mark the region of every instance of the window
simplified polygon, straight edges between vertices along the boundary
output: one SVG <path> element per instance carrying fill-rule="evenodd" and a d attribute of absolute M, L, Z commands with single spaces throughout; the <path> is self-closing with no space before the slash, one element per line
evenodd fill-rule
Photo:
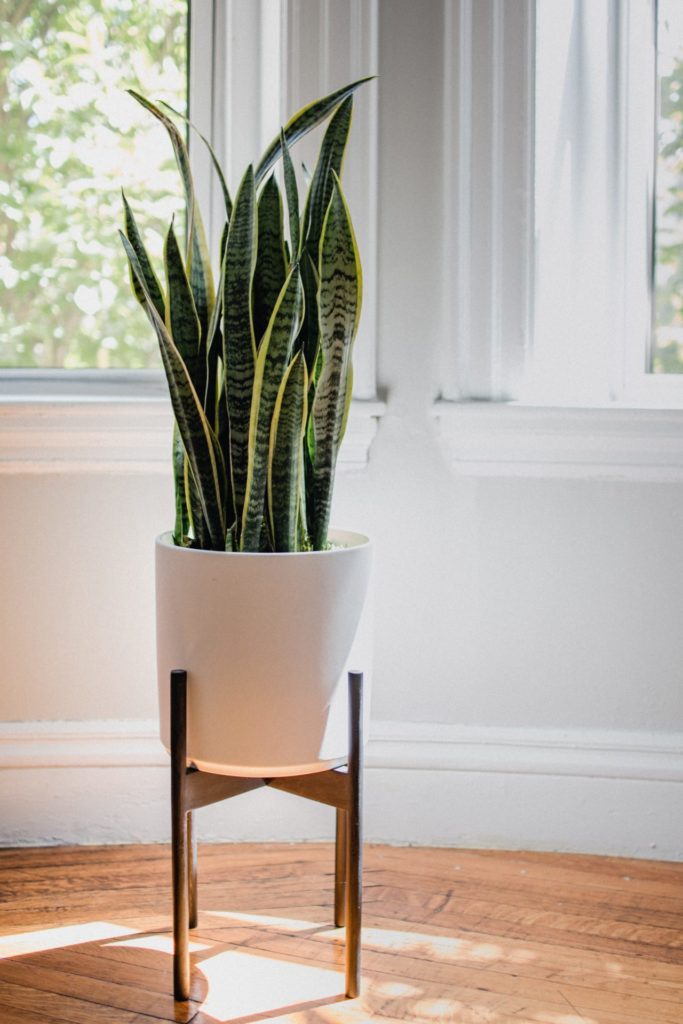
<path fill-rule="evenodd" d="M 653 330 L 653 278 L 656 79 L 655 0 L 516 0 L 515 5 L 488 0 L 464 0 L 446 7 L 444 115 L 444 354 L 442 396 L 447 400 L 516 400 L 529 405 L 680 407 L 683 403 L 683 117 L 683 5 L 680 0 L 659 0 L 661 152 L 657 178 L 660 196 L 657 212 L 658 292 L 659 324 Z"/>
<path fill-rule="evenodd" d="M 683 279 L 676 267 L 681 251 L 683 216 L 679 145 L 683 100 L 675 86 L 683 68 L 683 22 L 680 2 L 665 0 L 605 0 L 587 5 L 576 0 L 537 0 L 536 149 L 536 329 L 532 370 L 528 382 L 532 400 L 552 399 L 578 405 L 680 406 L 683 401 L 680 323 Z"/>
<path fill-rule="evenodd" d="M 0 67 L 0 366 L 28 368 L 145 368 L 158 366 L 157 345 L 131 293 L 116 228 L 121 225 L 121 188 L 124 184 L 133 209 L 154 205 L 154 217 L 143 217 L 149 248 L 160 255 L 162 233 L 174 212 L 182 210 L 180 183 L 164 130 L 124 92 L 130 86 L 185 111 L 187 104 L 187 1 L 183 0 L 36 0 L 29 4 L 3 4 Z"/>
<path fill-rule="evenodd" d="M 657 72 L 657 150 L 655 228 L 655 325 L 651 369 L 658 373 L 683 373 L 683 6 L 679 0 L 658 0 L 656 6 Z"/>

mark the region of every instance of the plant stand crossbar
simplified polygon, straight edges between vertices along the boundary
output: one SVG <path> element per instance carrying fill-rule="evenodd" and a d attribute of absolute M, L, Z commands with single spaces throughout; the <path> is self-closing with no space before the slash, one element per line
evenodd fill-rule
<path fill-rule="evenodd" d="M 285 791 L 336 808 L 334 915 L 335 927 L 346 926 L 346 966 L 345 989 L 347 997 L 358 996 L 360 988 L 360 947 L 362 891 L 361 781 L 362 777 L 362 672 L 349 672 L 349 751 L 347 765 L 314 773 L 274 778 L 253 778 L 221 775 L 200 770 L 187 764 L 187 671 L 174 669 L 171 673 L 171 761 L 174 976 L 174 996 L 176 1000 L 188 1000 L 190 995 L 189 929 L 197 927 L 197 850 L 193 819 L 194 810 L 264 786 Z"/>

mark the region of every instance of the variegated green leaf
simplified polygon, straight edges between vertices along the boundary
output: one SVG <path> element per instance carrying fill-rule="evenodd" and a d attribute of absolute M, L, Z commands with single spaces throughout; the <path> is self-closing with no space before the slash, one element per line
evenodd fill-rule
<path fill-rule="evenodd" d="M 253 286 L 253 314 L 255 338 L 258 345 L 266 330 L 287 274 L 287 264 L 284 247 L 283 214 L 281 195 L 275 179 L 272 175 L 266 180 L 258 200 L 258 233 L 257 256 Z"/>
<path fill-rule="evenodd" d="M 223 298 L 223 356 L 230 435 L 232 489 L 237 523 L 241 524 L 247 475 L 250 413 L 256 349 L 252 320 L 251 299 L 257 240 L 255 190 L 253 170 L 250 166 L 244 176 L 235 198 L 226 247 Z"/>
<path fill-rule="evenodd" d="M 165 101 L 161 101 L 161 105 L 167 109 L 176 116 L 180 118 L 187 123 L 190 128 L 194 131 L 204 144 L 208 151 L 215 171 L 218 177 L 220 183 L 223 196 L 227 219 L 229 220 L 232 212 L 232 202 L 226 180 L 220 163 L 212 146 L 208 140 L 203 134 L 186 115 L 182 114 Z"/>
<path fill-rule="evenodd" d="M 125 233 L 138 259 L 147 286 L 147 290 L 155 307 L 161 318 L 165 319 L 165 305 L 162 289 L 154 271 L 132 211 L 122 189 L 122 197 L 124 206 L 125 226 Z M 145 307 L 145 296 L 131 269 L 130 273 L 132 289 L 139 303 Z"/>
<path fill-rule="evenodd" d="M 192 292 L 175 235 L 172 220 L 167 233 L 164 246 L 164 259 L 167 283 L 167 299 L 165 324 L 179 353 L 188 369 L 193 384 L 197 394 L 203 397 L 206 389 L 206 358 L 201 336 L 201 329 L 195 306 Z"/>
<path fill-rule="evenodd" d="M 225 249 L 227 245 L 227 225 L 224 233 L 225 245 L 221 245 L 221 260 L 218 292 L 209 325 L 205 356 L 206 362 L 206 387 L 204 397 L 204 408 L 211 422 L 215 424 L 217 420 L 219 393 L 219 361 L 223 355 L 223 340 L 222 327 L 225 278 Z"/>
<path fill-rule="evenodd" d="M 174 420 L 173 437 L 173 469 L 176 513 L 173 539 L 176 546 L 185 546 L 189 533 L 189 520 L 185 478 L 185 471 L 186 457 L 184 448 L 176 422 Z"/>
<path fill-rule="evenodd" d="M 307 375 L 303 355 L 299 351 L 288 367 L 279 389 L 273 414 L 270 435 L 268 471 L 268 506 L 270 529 L 275 551 L 295 551 L 300 547 L 298 535 L 299 519 L 299 508 L 303 470 L 303 437 L 307 415 Z"/>
<path fill-rule="evenodd" d="M 303 295 L 298 267 L 296 265 L 290 272 L 282 289 L 259 350 L 255 369 L 249 431 L 249 458 L 242 526 L 241 549 L 247 551 L 259 551 L 264 512 L 268 466 L 268 448 L 271 423 L 280 385 L 290 358 L 294 340 L 298 331 L 303 310 Z"/>
<path fill-rule="evenodd" d="M 308 251 L 304 250 L 300 264 L 301 275 L 304 292 L 306 313 L 297 343 L 303 351 L 307 367 L 315 367 L 319 346 L 318 288 L 319 284 L 317 269 Z M 310 382 L 314 376 L 310 373 Z"/>
<path fill-rule="evenodd" d="M 224 550 L 226 533 L 225 512 L 225 472 L 217 440 L 204 413 L 202 404 L 193 385 L 189 372 L 181 356 L 147 292 L 144 276 L 137 257 L 127 238 L 120 232 L 121 238 L 132 269 L 140 286 L 145 293 L 148 314 L 155 328 L 168 383 L 171 401 L 175 417 L 199 496 L 212 547 L 217 550 Z"/>
<path fill-rule="evenodd" d="M 313 259 L 317 260 L 323 220 L 328 207 L 333 187 L 333 172 L 340 178 L 342 169 L 344 155 L 350 129 L 353 105 L 353 97 L 349 96 L 340 105 L 331 119 L 321 145 L 318 159 L 311 184 L 307 196 L 303 220 L 304 241 L 307 249 Z"/>
<path fill-rule="evenodd" d="M 173 121 L 156 105 L 134 90 L 128 89 L 129 94 L 160 121 L 169 135 L 183 184 L 186 202 L 188 221 L 188 254 L 187 258 L 188 274 L 203 335 L 206 338 L 208 325 L 215 299 L 215 292 L 207 243 L 199 207 L 196 200 L 187 147 L 183 136 Z"/>
<path fill-rule="evenodd" d="M 296 177 L 288 146 L 285 138 L 284 131 L 281 131 L 281 144 L 283 163 L 285 187 L 287 201 L 291 248 L 294 259 L 299 252 L 300 242 L 300 222 L 298 189 Z"/>
<path fill-rule="evenodd" d="M 326 544 L 336 463 L 349 396 L 348 391 L 351 381 L 351 351 L 360 313 L 362 288 L 359 257 L 349 213 L 338 178 L 333 171 L 334 187 L 323 225 L 320 247 L 319 274 L 320 280 L 318 304 L 320 323 L 322 363 L 312 408 L 314 517 L 312 540 L 315 550 L 322 550 Z"/>
<path fill-rule="evenodd" d="M 323 98 L 309 104 L 296 113 L 288 122 L 284 128 L 285 139 L 290 147 L 299 139 L 323 121 L 345 98 L 350 95 L 361 85 L 370 80 L 375 76 L 368 76 L 352 83 L 334 92 Z M 262 157 L 255 171 L 256 184 L 259 184 L 281 155 L 281 139 L 278 135 L 269 146 Z"/>

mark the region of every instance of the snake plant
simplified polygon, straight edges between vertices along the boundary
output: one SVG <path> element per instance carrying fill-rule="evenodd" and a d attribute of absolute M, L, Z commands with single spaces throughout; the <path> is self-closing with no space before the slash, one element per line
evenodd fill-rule
<path fill-rule="evenodd" d="M 203 549 L 251 552 L 325 550 L 337 457 L 348 417 L 352 388 L 351 354 L 361 308 L 361 269 L 352 223 L 340 180 L 356 88 L 369 79 L 361 79 L 303 108 L 287 123 L 257 163 L 246 169 L 233 200 L 211 146 L 209 151 L 222 188 L 226 218 L 220 245 L 220 269 L 215 282 L 204 229 L 194 190 L 187 145 L 170 108 L 162 109 L 131 89 L 129 94 L 158 119 L 168 132 L 182 181 L 187 213 L 186 248 L 182 253 L 172 221 L 165 236 L 163 273 L 156 274 L 130 206 L 124 194 L 125 231 L 120 232 L 129 265 L 132 289 L 151 323 L 159 344 L 174 414 L 175 544 Z M 302 209 L 289 147 L 325 119 L 328 123 Z M 272 168 L 282 161 L 282 189 Z"/>

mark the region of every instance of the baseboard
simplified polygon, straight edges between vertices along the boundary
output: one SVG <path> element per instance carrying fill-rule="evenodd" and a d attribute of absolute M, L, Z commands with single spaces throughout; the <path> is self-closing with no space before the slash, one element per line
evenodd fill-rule
<path fill-rule="evenodd" d="M 683 836 L 676 808 L 683 779 L 683 735 L 639 731 L 506 729 L 422 723 L 374 722 L 366 752 L 366 836 L 368 841 L 490 848 L 564 850 L 667 859 L 683 858 Z M 0 843 L 4 845 L 59 843 L 149 842 L 168 840 L 168 757 L 158 741 L 155 721 L 0 723 Z M 271 791 L 254 793 L 201 812 L 198 829 L 205 840 L 290 840 L 330 838 L 333 824 L 327 809 Z"/>

